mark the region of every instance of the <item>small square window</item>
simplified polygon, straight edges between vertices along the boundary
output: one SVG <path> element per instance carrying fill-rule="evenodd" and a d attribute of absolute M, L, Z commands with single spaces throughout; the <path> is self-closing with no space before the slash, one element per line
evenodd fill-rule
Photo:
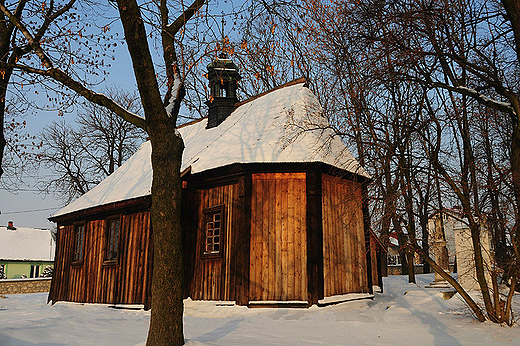
<path fill-rule="evenodd" d="M 205 225 L 204 236 L 205 234 L 203 254 L 210 256 L 216 255 L 220 255 L 222 247 L 221 246 L 223 230 L 222 228 L 223 224 L 224 214 L 224 206 L 220 206 L 206 209 L 204 213 L 205 221 Z"/>

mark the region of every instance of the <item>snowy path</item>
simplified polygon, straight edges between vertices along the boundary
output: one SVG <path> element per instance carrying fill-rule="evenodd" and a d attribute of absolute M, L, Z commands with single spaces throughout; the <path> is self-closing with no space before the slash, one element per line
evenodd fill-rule
<path fill-rule="evenodd" d="M 456 294 L 451 300 L 444 300 L 439 289 L 424 289 L 432 280 L 432 275 L 418 275 L 418 286 L 406 283 L 407 277 L 397 276 L 385 278 L 385 294 L 376 294 L 374 300 L 355 301 L 321 308 L 314 306 L 308 309 L 277 309 L 259 308 L 251 309 L 235 306 L 215 306 L 215 302 L 194 302 L 188 299 L 185 304 L 185 334 L 187 345 L 417 345 L 520 345 L 520 326 L 501 327 L 491 323 L 479 323 L 471 317 L 469 311 Z M 59 303 L 53 306 L 45 305 L 47 294 L 29 294 L 25 295 L 12 295 L 0 300 L 0 345 L 145 345 L 150 312 L 113 309 L 103 305 L 86 305 L 67 303 Z M 520 308 L 520 295 L 515 300 L 517 315 Z"/>

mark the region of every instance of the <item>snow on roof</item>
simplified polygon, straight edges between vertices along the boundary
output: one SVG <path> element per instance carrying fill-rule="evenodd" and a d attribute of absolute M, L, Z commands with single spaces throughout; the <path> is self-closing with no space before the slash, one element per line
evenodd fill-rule
<path fill-rule="evenodd" d="M 49 229 L 41 229 L 17 227 L 13 230 L 9 229 L 3 225 L 0 229 L 0 260 L 21 260 L 44 261 L 54 261 L 55 246 L 55 242 Z"/>
<path fill-rule="evenodd" d="M 142 144 L 138 151 L 133 155 L 122 165 L 117 170 L 95 187 L 77 199 L 58 211 L 54 216 L 64 215 L 76 211 L 81 210 L 100 205 L 146 196 L 151 194 L 152 171 L 151 166 L 151 146 L 149 141 Z"/>
<path fill-rule="evenodd" d="M 339 137 L 335 136 L 326 119 L 320 115 L 322 110 L 315 95 L 301 83 L 280 88 L 242 104 L 225 120 L 217 127 L 206 129 L 207 118 L 179 128 L 185 144 L 181 172 L 190 166 L 192 174 L 236 163 L 282 163 L 321 162 L 366 177 L 370 177 L 354 158 Z M 150 155 L 151 151 L 150 142 L 145 142 L 129 160 L 97 186 L 75 201 L 58 211 L 54 217 L 96 206 L 149 195 L 151 191 L 152 172 Z"/>

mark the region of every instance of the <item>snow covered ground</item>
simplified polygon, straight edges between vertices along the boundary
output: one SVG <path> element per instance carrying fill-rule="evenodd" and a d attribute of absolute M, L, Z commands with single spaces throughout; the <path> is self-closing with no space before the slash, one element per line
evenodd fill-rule
<path fill-rule="evenodd" d="M 418 275 L 418 285 L 408 284 L 406 276 L 393 276 L 385 279 L 385 293 L 375 293 L 375 300 L 359 300 L 326 307 L 312 307 L 307 309 L 271 308 L 248 308 L 236 306 L 216 306 L 215 302 L 195 302 L 188 299 L 185 303 L 185 334 L 187 345 L 473 345 L 520 345 L 520 326 L 502 327 L 489 322 L 481 324 L 475 320 L 457 294 L 449 300 L 444 300 L 440 289 L 423 288 L 433 280 L 433 275 Z M 26 294 L 22 295 L 9 295 L 4 299 L 0 298 L 0 345 L 145 345 L 150 313 L 140 310 L 130 310 L 114 309 L 104 305 L 61 303 L 46 306 L 47 294 Z M 520 294 L 515 299 L 515 317 L 520 315 Z"/>

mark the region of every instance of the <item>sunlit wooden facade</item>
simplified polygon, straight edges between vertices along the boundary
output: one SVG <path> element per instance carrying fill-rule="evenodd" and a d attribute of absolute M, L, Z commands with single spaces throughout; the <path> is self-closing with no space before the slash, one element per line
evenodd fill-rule
<path fill-rule="evenodd" d="M 243 306 L 260 302 L 291 302 L 303 305 L 316 304 L 322 298 L 349 293 L 371 293 L 372 283 L 378 274 L 373 260 L 375 248 L 370 246 L 370 236 L 365 227 L 366 222 L 363 212 L 363 185 L 365 178 L 334 170 L 322 164 L 273 164 L 269 165 L 234 165 L 202 174 L 185 176 L 183 203 L 183 228 L 185 232 L 185 294 L 195 300 L 214 300 L 235 301 Z M 146 197 L 78 212 L 54 219 L 58 224 L 58 244 L 54 276 L 49 299 L 53 301 L 66 301 L 100 303 L 143 304 L 149 307 L 151 276 L 153 270 L 150 213 L 150 198 Z M 118 257 L 107 260 L 109 222 L 114 219 L 120 220 Z M 74 258 L 78 227 L 84 227 L 84 253 L 79 261 Z M 213 247 L 208 252 L 208 215 L 218 215 L 218 222 L 211 219 Z"/>
<path fill-rule="evenodd" d="M 313 121 L 326 125 L 326 120 L 319 115 L 320 105 L 301 79 L 235 106 L 233 113 L 229 115 L 223 113 L 234 93 L 227 97 L 220 97 L 219 87 L 233 87 L 233 77 L 223 85 L 217 77 L 211 89 L 216 95 L 211 107 L 218 107 L 221 100 L 228 102 L 208 116 L 217 114 L 219 119 L 203 120 L 178 128 L 186 144 L 183 159 L 182 227 L 184 234 L 185 296 L 197 300 L 233 301 L 241 305 L 283 305 L 285 301 L 300 307 L 323 303 L 322 299 L 352 293 L 372 293 L 372 283 L 380 283 L 380 272 L 372 267 L 377 264 L 366 215 L 365 192 L 369 177 L 337 137 L 309 131 L 297 136 L 291 135 L 291 127 L 298 115 L 301 123 Z M 153 249 L 152 243 L 153 232 L 150 220 L 151 146 L 146 142 L 128 162 L 95 188 L 57 213 L 51 220 L 58 223 L 58 237 L 55 270 L 49 300 L 82 302 L 150 305 Z M 216 65 L 234 66 L 225 58 Z"/>

